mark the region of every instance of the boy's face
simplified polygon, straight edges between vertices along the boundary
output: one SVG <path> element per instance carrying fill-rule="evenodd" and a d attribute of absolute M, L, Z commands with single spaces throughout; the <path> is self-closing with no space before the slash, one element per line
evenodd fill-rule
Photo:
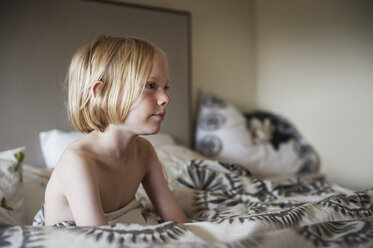
<path fill-rule="evenodd" d="M 142 98 L 138 104 L 128 113 L 124 123 L 130 130 L 137 134 L 154 134 L 159 132 L 163 119 L 164 120 L 166 112 L 166 108 L 170 101 L 170 99 L 167 93 L 168 85 L 168 72 L 166 63 L 163 57 L 157 54 L 156 56 L 144 90 Z"/>

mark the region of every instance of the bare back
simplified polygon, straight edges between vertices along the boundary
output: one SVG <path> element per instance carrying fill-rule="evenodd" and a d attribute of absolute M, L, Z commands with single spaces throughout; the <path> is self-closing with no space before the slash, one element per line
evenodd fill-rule
<path fill-rule="evenodd" d="M 53 172 L 50 180 L 47 186 L 45 197 L 45 209 L 46 225 L 53 225 L 60 222 L 74 220 L 79 226 L 79 223 L 88 223 L 91 225 L 98 225 L 107 224 L 103 214 L 112 212 L 126 205 L 134 199 L 135 194 L 147 171 L 149 159 L 154 159 L 149 156 L 149 143 L 142 138 L 136 137 L 132 148 L 122 161 L 114 161 L 111 157 L 101 153 L 93 148 L 91 139 L 84 137 L 69 146 L 64 153 L 60 161 Z"/>

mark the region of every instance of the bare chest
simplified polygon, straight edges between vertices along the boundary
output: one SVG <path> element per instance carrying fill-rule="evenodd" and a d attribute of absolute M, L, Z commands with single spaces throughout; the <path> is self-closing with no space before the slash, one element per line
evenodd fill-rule
<path fill-rule="evenodd" d="M 103 169 L 99 171 L 99 188 L 101 201 L 104 212 L 107 213 L 114 211 L 128 204 L 135 196 L 137 190 L 139 186 L 143 179 L 145 172 L 141 165 L 135 165 L 125 166 L 124 168 L 116 169 Z"/>

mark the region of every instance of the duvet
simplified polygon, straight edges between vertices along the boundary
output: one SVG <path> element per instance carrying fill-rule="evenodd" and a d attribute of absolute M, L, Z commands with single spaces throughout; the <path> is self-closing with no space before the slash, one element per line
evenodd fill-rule
<path fill-rule="evenodd" d="M 90 227 L 49 227 L 15 226 L 0 223 L 0 247 L 166 247 L 308 247 L 373 247 L 373 207 L 372 203 L 373 189 L 357 192 L 329 183 L 319 174 L 264 180 L 253 177 L 250 171 L 238 165 L 206 160 L 192 160 L 184 166 L 177 178 L 172 189 L 191 222 L 184 224 L 169 222 L 146 226 L 131 224 L 116 224 L 108 226 Z M 144 211 L 154 214 L 154 210 L 145 197 L 142 201 L 145 206 Z"/>

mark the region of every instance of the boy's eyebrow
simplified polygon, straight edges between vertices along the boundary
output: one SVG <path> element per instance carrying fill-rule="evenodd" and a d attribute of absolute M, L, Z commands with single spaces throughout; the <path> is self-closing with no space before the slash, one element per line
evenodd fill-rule
<path fill-rule="evenodd" d="M 151 76 L 150 75 L 149 80 L 153 80 L 160 81 L 160 78 L 159 77 Z M 169 78 L 166 79 L 168 80 L 164 83 L 167 85 L 169 84 Z"/>

